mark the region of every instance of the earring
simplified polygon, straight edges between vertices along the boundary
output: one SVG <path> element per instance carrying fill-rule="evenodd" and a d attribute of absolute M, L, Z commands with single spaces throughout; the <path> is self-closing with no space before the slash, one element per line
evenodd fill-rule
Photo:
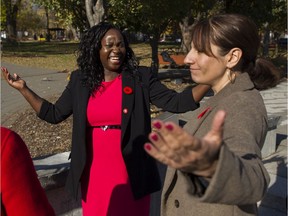
<path fill-rule="evenodd" d="M 228 72 L 227 70 L 227 75 L 230 82 L 230 83 L 234 84 L 236 77 L 236 76 L 235 72 L 230 69 L 229 70 Z"/>

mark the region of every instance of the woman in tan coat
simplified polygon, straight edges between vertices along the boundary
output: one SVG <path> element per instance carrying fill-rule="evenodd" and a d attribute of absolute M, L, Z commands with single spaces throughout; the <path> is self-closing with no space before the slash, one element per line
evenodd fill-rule
<path fill-rule="evenodd" d="M 185 63 L 189 64 L 192 78 L 196 83 L 206 84 L 210 85 L 215 95 L 204 102 L 198 110 L 194 111 L 189 122 L 184 126 L 185 130 L 170 122 L 164 123 L 158 119 L 152 123 L 155 129 L 149 136 L 151 143 L 145 143 L 145 150 L 152 156 L 168 166 L 164 187 L 162 193 L 161 214 L 167 216 L 228 216 L 257 215 L 257 208 L 256 204 L 264 195 L 269 183 L 269 177 L 261 160 L 261 151 L 267 131 L 267 113 L 259 90 L 270 88 L 278 84 L 280 76 L 279 72 L 271 63 L 264 59 L 257 59 L 257 53 L 260 42 L 255 24 L 245 16 L 233 14 L 217 15 L 197 23 L 193 29 L 191 49 L 185 59 Z"/>

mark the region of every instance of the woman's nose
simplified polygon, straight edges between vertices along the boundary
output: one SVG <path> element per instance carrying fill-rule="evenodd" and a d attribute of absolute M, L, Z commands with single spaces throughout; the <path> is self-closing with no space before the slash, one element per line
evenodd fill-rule
<path fill-rule="evenodd" d="M 187 64 L 192 64 L 193 62 L 193 58 L 191 52 L 189 52 L 184 59 L 184 63 Z"/>
<path fill-rule="evenodd" d="M 120 52 L 120 47 L 118 46 L 113 46 L 113 52 Z"/>

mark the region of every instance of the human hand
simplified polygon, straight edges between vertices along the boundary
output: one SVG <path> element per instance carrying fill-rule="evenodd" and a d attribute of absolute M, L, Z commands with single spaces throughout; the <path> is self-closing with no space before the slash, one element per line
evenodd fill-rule
<path fill-rule="evenodd" d="M 1 69 L 3 76 L 10 86 L 14 87 L 15 89 L 20 90 L 24 88 L 25 86 L 26 88 L 26 82 L 22 79 L 15 73 L 14 72 L 13 76 L 9 73 L 7 68 L 3 67 L 1 67 Z"/>
<path fill-rule="evenodd" d="M 153 121 L 153 125 L 157 130 L 149 134 L 150 143 L 146 143 L 144 147 L 147 153 L 159 161 L 173 168 L 186 172 L 205 177 L 212 177 L 216 169 L 220 149 L 223 139 L 223 129 L 226 112 L 222 111 L 218 111 L 216 114 L 212 123 L 211 129 L 204 137 L 200 139 L 191 135 L 179 126 L 171 122 L 165 123 L 159 120 Z"/>

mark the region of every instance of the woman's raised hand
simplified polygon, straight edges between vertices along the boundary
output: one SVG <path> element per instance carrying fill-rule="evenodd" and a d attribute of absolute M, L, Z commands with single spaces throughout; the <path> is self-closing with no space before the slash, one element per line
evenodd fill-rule
<path fill-rule="evenodd" d="M 12 75 L 9 73 L 7 68 L 3 67 L 1 67 L 1 69 L 3 76 L 10 86 L 14 87 L 15 89 L 20 90 L 26 87 L 26 82 L 22 79 L 15 73 Z"/>
<path fill-rule="evenodd" d="M 186 172 L 205 177 L 212 177 L 216 169 L 220 149 L 223 139 L 223 128 L 225 117 L 225 111 L 218 111 L 215 116 L 210 131 L 201 139 L 191 135 L 179 126 L 171 122 L 165 123 L 159 120 L 152 121 L 153 126 L 156 130 L 149 134 L 150 143 L 146 143 L 144 147 L 147 153 L 159 161 L 173 168 Z"/>

